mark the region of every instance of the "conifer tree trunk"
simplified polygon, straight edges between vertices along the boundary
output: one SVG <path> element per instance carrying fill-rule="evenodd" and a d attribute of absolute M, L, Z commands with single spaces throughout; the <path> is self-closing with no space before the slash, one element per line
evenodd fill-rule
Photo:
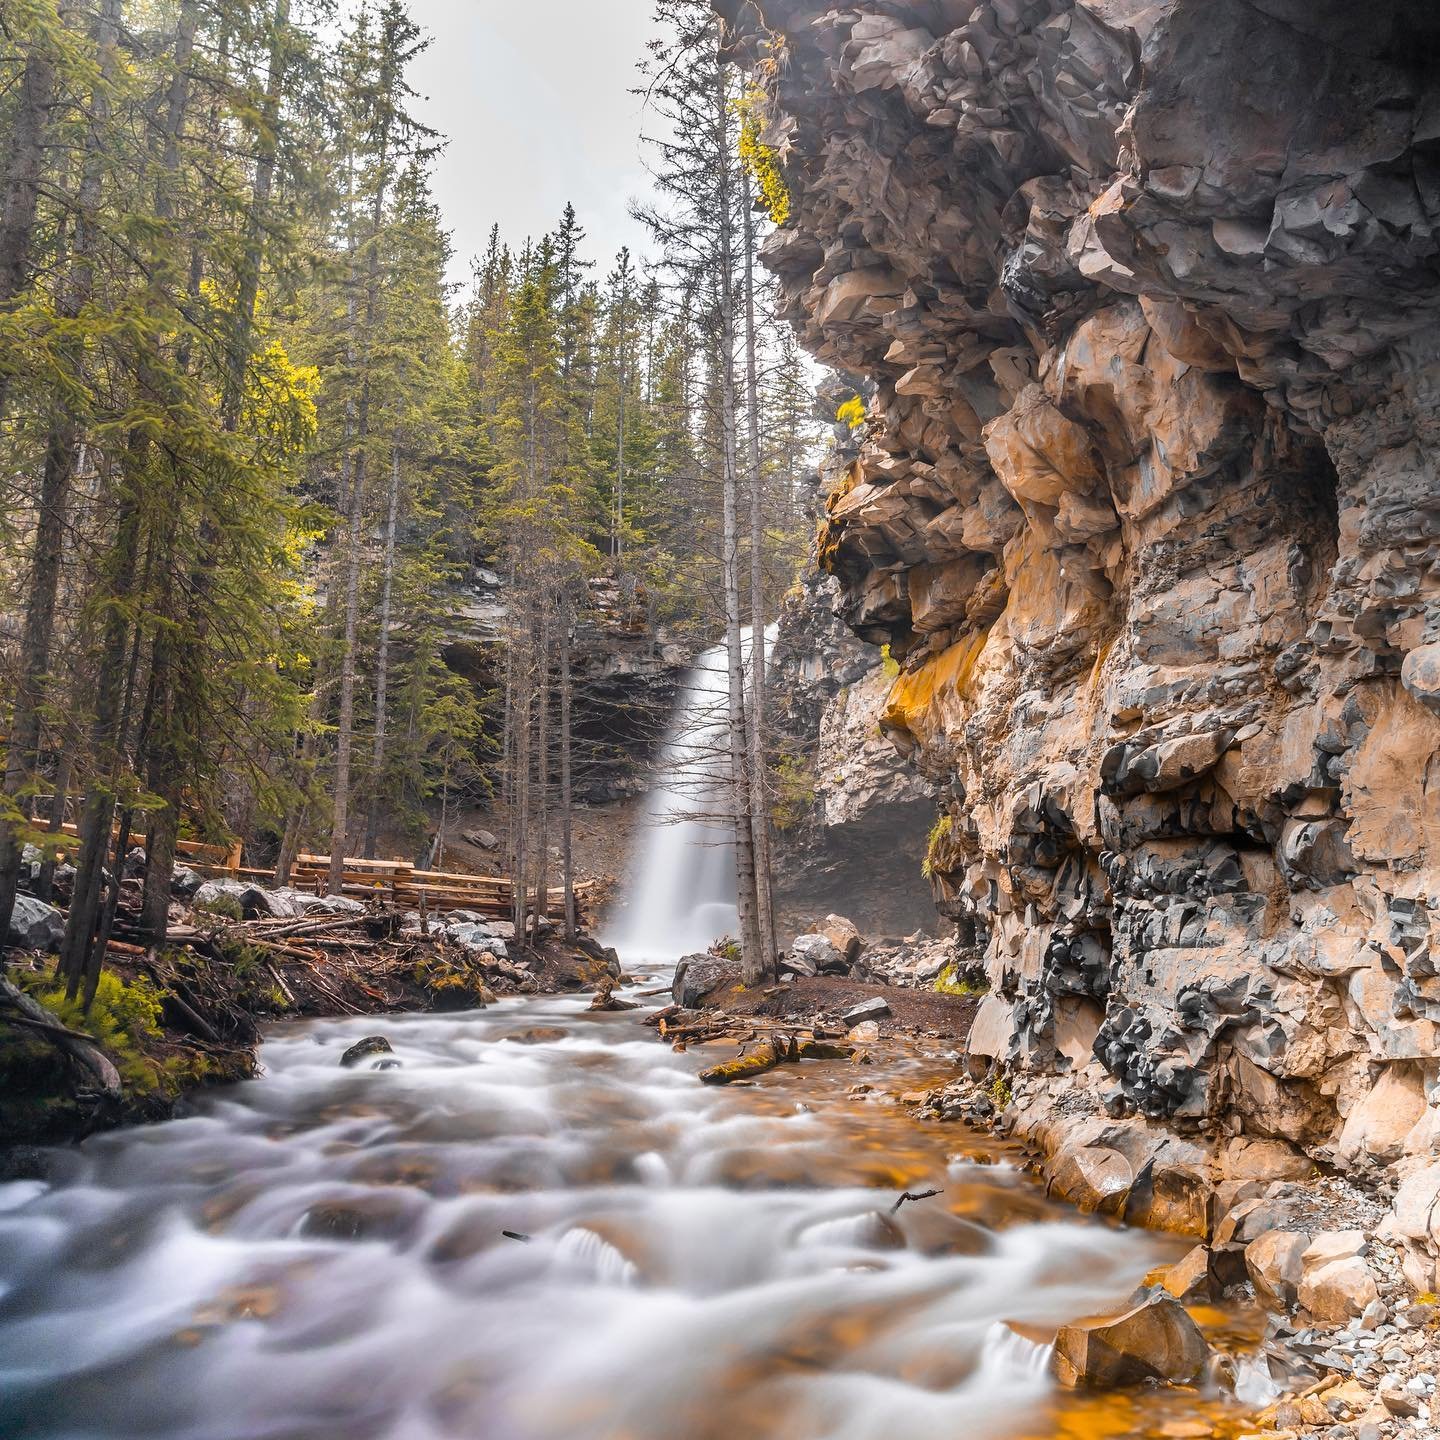
<path fill-rule="evenodd" d="M 748 701 L 750 806 L 755 854 L 757 907 L 767 969 L 776 962 L 778 953 L 772 895 L 769 808 L 765 779 L 766 775 L 764 736 L 766 665 L 763 484 L 759 422 L 760 399 L 758 377 L 754 265 L 756 241 L 748 173 L 742 172 L 744 279 L 747 445 L 750 515 L 751 685 Z"/>
<path fill-rule="evenodd" d="M 375 691 L 375 714 L 372 749 L 372 780 L 363 857 L 373 860 L 377 844 L 382 780 L 385 763 L 387 727 L 387 693 L 393 574 L 395 558 L 396 520 L 400 484 L 398 444 L 392 444 L 391 467 L 384 545 L 381 602 L 378 626 Z"/>
<path fill-rule="evenodd" d="M 27 57 L 21 76 L 15 108 L 11 121 L 11 141 L 4 171 L 4 191 L 0 201 L 0 309 L 5 307 L 24 289 L 30 269 L 30 257 L 50 129 L 50 114 L 55 92 L 55 63 L 42 38 L 38 47 Z M 10 377 L 0 375 L 0 417 L 5 413 Z"/>
<path fill-rule="evenodd" d="M 353 742 L 354 696 L 357 668 L 356 641 L 358 621 L 360 547 L 369 427 L 370 388 L 369 365 L 380 288 L 379 245 L 389 181 L 390 135 L 388 129 L 380 137 L 378 148 L 379 177 L 372 204 L 362 345 L 366 370 L 357 407 L 356 444 L 353 472 L 353 489 L 348 528 L 349 547 L 344 638 L 341 658 L 336 767 L 334 786 L 331 853 L 328 887 L 330 895 L 340 894 L 349 822 L 350 774 Z M 387 90 L 395 79 L 388 60 L 381 68 L 380 86 Z"/>
<path fill-rule="evenodd" d="M 718 179 L 714 222 L 718 244 L 717 285 L 720 314 L 720 420 L 722 455 L 722 570 L 727 647 L 729 764 L 743 979 L 747 984 L 762 981 L 768 971 L 759 925 L 755 859 L 747 766 L 747 738 L 744 711 L 744 659 L 740 592 L 737 391 L 735 372 L 736 308 L 734 265 L 734 193 L 729 151 L 729 110 L 724 67 L 716 67 L 715 86 Z"/>
<path fill-rule="evenodd" d="M 561 619 L 560 652 L 560 762 L 562 834 L 562 880 L 564 895 L 564 937 L 568 943 L 573 943 L 579 933 L 573 860 L 573 808 L 572 653 L 573 606 L 567 597 Z"/>
<path fill-rule="evenodd" d="M 54 618 L 72 483 L 79 459 L 81 436 L 74 418 L 66 413 L 55 420 L 45 450 L 19 654 L 19 672 L 11 715 L 0 811 L 0 948 L 13 913 L 23 852 L 22 831 L 5 814 L 34 779 L 42 727 L 42 710 L 54 636 Z M 104 0 L 96 24 L 99 82 L 92 100 L 92 119 L 82 160 L 72 267 L 60 309 L 67 318 L 78 315 L 93 291 L 96 220 L 101 191 L 103 132 L 109 116 L 109 86 L 114 75 L 121 0 Z M 0 284 L 22 285 L 40 171 L 46 115 L 21 117 L 31 133 L 22 145 L 15 141 L 21 178 L 12 180 L 4 202 L 11 272 Z M 54 83 L 53 64 L 34 77 L 27 62 L 25 78 L 36 87 L 29 99 L 47 109 Z"/>
<path fill-rule="evenodd" d="M 548 918 L 549 880 L 549 839 L 551 768 L 550 711 L 550 638 L 551 608 L 547 596 L 542 611 L 539 643 L 536 730 L 537 803 L 538 809 L 535 874 L 535 897 L 532 921 L 534 941 L 539 941 L 540 920 Z"/>

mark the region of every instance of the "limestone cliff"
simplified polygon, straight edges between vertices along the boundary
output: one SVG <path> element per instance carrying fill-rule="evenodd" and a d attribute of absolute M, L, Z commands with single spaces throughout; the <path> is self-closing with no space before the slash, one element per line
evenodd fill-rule
<path fill-rule="evenodd" d="M 1417 1283 L 1434 1284 L 1439 986 L 1432 918 L 1440 898 L 1440 14 L 1432 0 L 1094 0 L 765 0 L 763 7 L 716 0 L 772 101 L 768 131 L 791 192 L 791 218 L 765 247 L 791 315 L 816 355 L 876 382 L 868 439 L 829 496 L 818 552 L 848 626 L 901 661 L 882 720 L 894 743 L 952 798 L 929 857 L 938 899 L 982 956 L 991 984 L 971 1049 L 1010 1068 L 1022 1122 L 1054 1149 L 1114 1153 L 1120 1188 L 1154 1181 L 1156 1145 L 1172 1145 L 1175 1171 L 1274 1179 L 1300 1154 L 1405 1187 L 1397 1211 Z"/>

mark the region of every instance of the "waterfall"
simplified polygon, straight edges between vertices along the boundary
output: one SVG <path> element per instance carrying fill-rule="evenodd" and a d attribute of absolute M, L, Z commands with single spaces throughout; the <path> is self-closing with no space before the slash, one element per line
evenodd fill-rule
<path fill-rule="evenodd" d="M 646 798 L 638 847 L 630 866 L 625 891 L 626 909 L 612 917 L 605 939 L 626 959 L 671 960 L 705 947 L 737 927 L 733 842 L 729 825 L 727 734 L 727 654 L 724 644 L 703 651 L 685 677 L 677 709 L 655 764 L 656 781 Z"/>

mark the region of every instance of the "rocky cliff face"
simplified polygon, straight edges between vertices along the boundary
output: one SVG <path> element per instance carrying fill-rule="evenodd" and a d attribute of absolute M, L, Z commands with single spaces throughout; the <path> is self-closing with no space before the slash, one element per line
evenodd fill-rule
<path fill-rule="evenodd" d="M 770 667 L 770 687 L 784 744 L 777 812 L 776 896 L 784 933 L 805 928 L 834 910 L 852 918 L 869 937 L 897 937 L 934 924 L 935 911 L 915 857 L 922 854 L 937 811 L 932 785 L 897 752 L 880 727 L 895 670 L 877 649 L 858 640 L 835 614 L 843 591 L 834 577 L 811 570 L 785 599 Z M 823 490 L 856 459 L 856 449 L 843 434 L 819 476 Z"/>
<path fill-rule="evenodd" d="M 1414 1282 L 1434 1289 L 1440 1167 L 1435 1166 L 1440 872 L 1440 9 L 1423 0 L 903 0 L 766 0 L 762 10 L 723 1 L 773 102 L 769 132 L 792 192 L 792 219 L 766 246 L 791 314 L 817 356 L 876 381 L 868 441 L 830 493 L 818 551 L 846 625 L 902 662 L 882 712 L 888 736 L 950 799 L 930 856 L 937 898 L 983 959 L 991 984 L 971 1050 L 1011 1070 L 1021 1121 L 1057 1152 L 1115 1155 L 1111 1187 L 1154 1185 L 1157 1145 L 1209 1179 L 1279 1177 L 1299 1154 L 1396 1186 Z"/>
<path fill-rule="evenodd" d="M 590 581 L 587 604 L 578 609 L 572 655 L 575 794 L 581 805 L 606 805 L 642 795 L 651 781 L 650 766 L 667 728 L 676 695 L 693 657 L 693 648 L 651 618 L 646 593 L 632 584 L 605 577 Z M 502 686 L 505 639 L 513 623 L 510 599 L 498 573 L 475 567 L 455 594 L 448 610 L 444 652 L 447 666 L 494 694 Z"/>

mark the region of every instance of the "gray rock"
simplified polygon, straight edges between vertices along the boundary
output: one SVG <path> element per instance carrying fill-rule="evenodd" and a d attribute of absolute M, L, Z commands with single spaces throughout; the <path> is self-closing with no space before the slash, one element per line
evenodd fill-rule
<path fill-rule="evenodd" d="M 58 951 L 64 935 L 65 923 L 63 914 L 54 907 L 27 895 L 17 895 L 6 942 L 9 946 L 29 950 Z"/>
<path fill-rule="evenodd" d="M 344 1052 L 340 1060 L 340 1066 L 347 1068 L 352 1068 L 372 1056 L 392 1053 L 392 1047 L 387 1038 L 381 1035 L 372 1035 L 357 1041 Z"/>
<path fill-rule="evenodd" d="M 672 984 L 672 996 L 675 1003 L 685 1008 L 700 1008 L 721 989 L 738 980 L 737 966 L 707 953 L 698 953 L 684 957 L 678 962 Z"/>
<path fill-rule="evenodd" d="M 789 953 L 790 962 L 811 967 L 798 973 L 845 973 L 849 967 L 844 957 L 826 936 L 821 934 L 802 934 L 793 939 Z"/>
<path fill-rule="evenodd" d="M 892 1015 L 891 1008 L 885 998 L 877 996 L 861 1002 L 842 1013 L 842 1021 L 848 1026 L 858 1025 L 868 1020 L 879 1020 Z"/>

